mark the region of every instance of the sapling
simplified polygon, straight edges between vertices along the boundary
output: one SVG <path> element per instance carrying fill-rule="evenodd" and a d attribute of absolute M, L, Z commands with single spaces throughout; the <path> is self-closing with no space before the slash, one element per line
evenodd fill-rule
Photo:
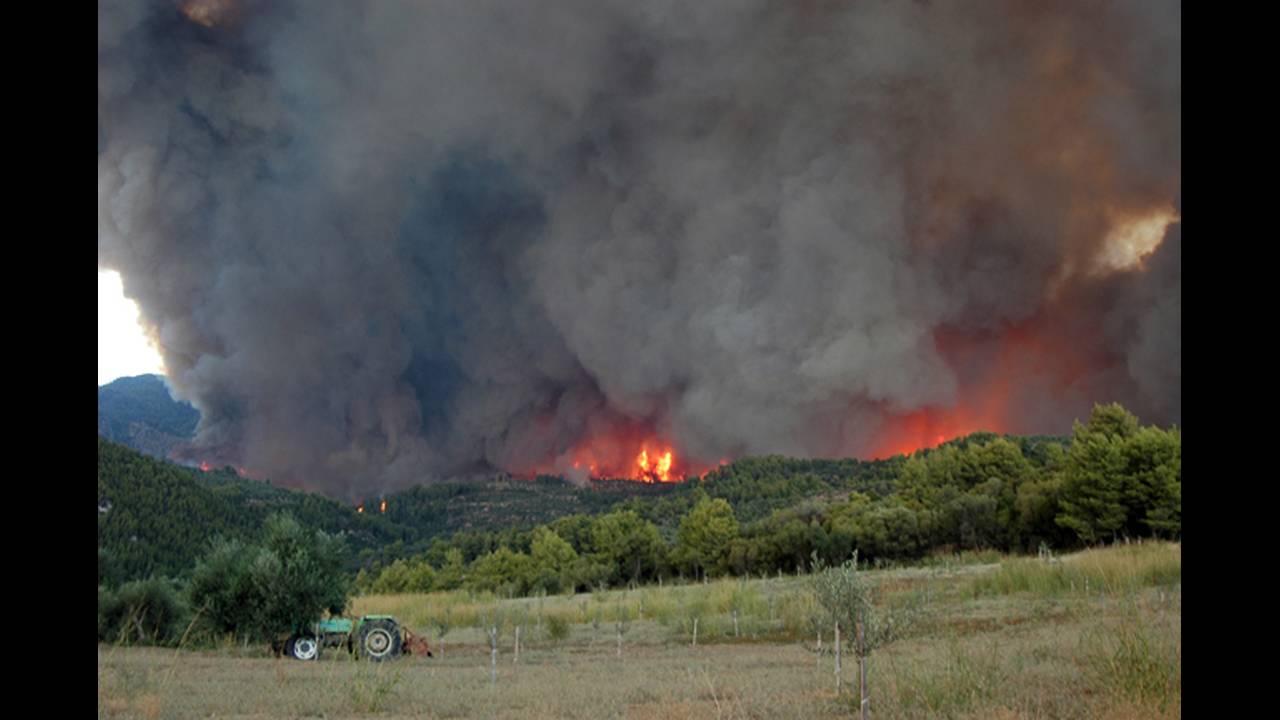
<path fill-rule="evenodd" d="M 732 617 L 735 637 L 740 637 L 739 620 L 740 612 L 745 605 L 746 597 L 745 583 L 739 583 L 739 587 L 734 590 L 730 598 L 730 606 Z"/>
<path fill-rule="evenodd" d="M 497 668 L 497 646 L 498 628 L 495 623 L 489 627 L 488 632 L 491 648 L 491 684 L 496 684 Z"/>
<path fill-rule="evenodd" d="M 500 629 L 503 623 L 503 616 L 495 609 L 491 614 L 477 616 L 478 625 L 489 635 L 491 654 L 491 684 L 496 684 L 497 672 L 498 639 Z"/>
<path fill-rule="evenodd" d="M 437 619 L 435 624 L 438 632 L 439 642 L 439 652 L 442 660 L 444 653 L 444 638 L 451 628 L 451 608 L 446 608 L 443 614 Z"/>
<path fill-rule="evenodd" d="M 822 608 L 828 613 L 837 634 L 834 648 L 836 652 L 837 692 L 840 688 L 840 628 L 853 629 L 853 649 L 859 665 L 859 698 L 863 720 L 869 717 L 870 699 L 867 684 L 868 658 L 872 651 L 896 640 L 914 616 L 915 608 L 907 606 L 877 608 L 873 600 L 871 588 L 859 571 L 856 551 L 851 559 L 838 567 L 824 567 L 820 559 L 814 554 L 814 574 L 810 581 L 812 590 Z"/>
<path fill-rule="evenodd" d="M 522 629 L 527 625 L 529 617 L 529 609 L 526 605 L 524 608 L 519 621 L 514 628 L 514 641 L 513 664 L 518 664 L 519 660 L 521 633 Z"/>
<path fill-rule="evenodd" d="M 836 691 L 838 696 L 841 688 L 842 673 L 840 631 L 840 624 L 837 620 L 834 625 L 834 631 L 833 644 L 835 655 L 834 671 L 836 680 Z"/>
<path fill-rule="evenodd" d="M 692 646 L 696 647 L 697 642 L 699 622 L 701 617 L 705 611 L 705 599 L 699 598 L 689 603 L 687 608 L 690 616 L 692 627 Z"/>
<path fill-rule="evenodd" d="M 629 609 L 619 606 L 615 625 L 617 636 L 617 655 L 620 659 L 622 655 L 623 636 L 628 630 L 630 625 L 629 620 Z"/>

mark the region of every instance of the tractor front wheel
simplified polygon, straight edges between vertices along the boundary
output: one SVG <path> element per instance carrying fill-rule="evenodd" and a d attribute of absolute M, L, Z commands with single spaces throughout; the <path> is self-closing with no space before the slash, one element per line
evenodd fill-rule
<path fill-rule="evenodd" d="M 319 641 L 314 637 L 303 635 L 294 635 L 289 638 L 286 644 L 285 649 L 287 655 L 294 659 L 302 661 L 308 661 L 317 659 L 319 652 Z"/>
<path fill-rule="evenodd" d="M 401 651 L 402 639 L 395 623 L 387 620 L 372 620 L 363 624 L 360 630 L 357 645 L 360 655 L 374 661 L 381 661 L 398 656 Z"/>

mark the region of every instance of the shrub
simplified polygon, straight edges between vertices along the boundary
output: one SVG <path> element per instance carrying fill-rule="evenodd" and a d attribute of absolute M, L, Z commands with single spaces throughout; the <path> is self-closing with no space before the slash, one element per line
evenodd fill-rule
<path fill-rule="evenodd" d="M 129 643 L 164 645 L 176 643 L 181 637 L 189 617 L 189 609 L 174 582 L 165 578 L 153 578 L 124 584 L 114 593 L 104 588 L 99 588 L 99 640 Z"/>
<path fill-rule="evenodd" d="M 347 607 L 351 589 L 349 580 L 342 569 L 343 546 L 339 540 L 317 531 L 308 531 L 291 517 L 278 515 L 268 518 L 263 546 L 248 545 L 234 541 L 220 541 L 202 558 L 193 574 L 190 592 L 193 605 L 200 608 L 210 627 L 220 633 L 232 633 L 248 639 L 273 640 L 321 617 L 324 612 L 340 615 Z"/>
<path fill-rule="evenodd" d="M 197 564 L 188 589 L 193 605 L 201 609 L 201 621 L 203 626 L 220 635 L 227 634 L 250 633 L 250 628 L 254 623 L 253 616 L 256 597 L 250 579 L 249 568 L 260 549 L 235 540 L 219 540 L 215 541 L 210 550 Z"/>
<path fill-rule="evenodd" d="M 551 615 L 547 617 L 547 635 L 550 640 L 557 644 L 568 638 L 569 634 L 569 624 L 566 618 L 560 615 Z"/>

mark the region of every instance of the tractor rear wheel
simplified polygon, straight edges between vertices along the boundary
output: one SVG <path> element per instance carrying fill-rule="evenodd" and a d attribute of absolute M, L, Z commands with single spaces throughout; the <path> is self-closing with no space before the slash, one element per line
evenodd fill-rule
<path fill-rule="evenodd" d="M 396 623 L 388 620 L 371 620 L 366 622 L 361 626 L 357 643 L 360 656 L 375 661 L 381 661 L 398 656 L 401 652 L 402 640 Z"/>
<path fill-rule="evenodd" d="M 295 635 L 290 637 L 286 643 L 285 650 L 286 654 L 295 660 L 308 661 L 317 659 L 319 654 L 319 643 L 316 638 L 305 635 Z"/>

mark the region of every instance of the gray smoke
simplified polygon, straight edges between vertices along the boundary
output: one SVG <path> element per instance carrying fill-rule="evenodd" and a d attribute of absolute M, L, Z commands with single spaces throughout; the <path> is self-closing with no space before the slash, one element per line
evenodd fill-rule
<path fill-rule="evenodd" d="M 1180 7 L 1176 2 L 1038 5 L 1018 2 L 482 2 L 254 3 L 100 1 L 98 9 L 98 266 L 119 270 L 162 346 L 171 384 L 204 413 L 195 455 L 233 462 L 285 482 L 352 498 L 443 476 L 567 467 L 570 451 L 584 443 L 652 435 L 668 439 L 693 466 L 752 452 L 820 456 L 874 454 L 902 416 L 948 413 L 999 394 L 999 431 L 1063 432 L 1096 401 L 1120 400 L 1149 422 L 1180 423 L 1180 224 L 1139 268 L 1100 272 L 1095 261 L 1117 219 L 1180 205 Z"/>

